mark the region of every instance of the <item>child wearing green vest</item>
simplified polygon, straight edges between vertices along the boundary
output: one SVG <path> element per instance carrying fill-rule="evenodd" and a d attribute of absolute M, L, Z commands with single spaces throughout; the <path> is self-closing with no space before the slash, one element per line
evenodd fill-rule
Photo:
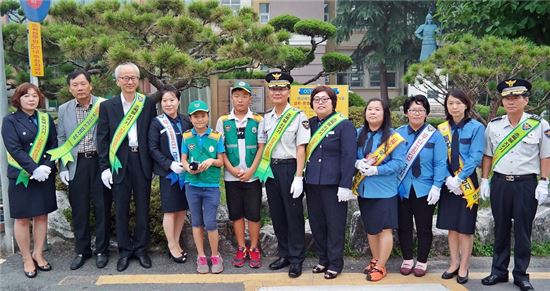
<path fill-rule="evenodd" d="M 232 222 L 236 240 L 238 245 L 232 264 L 236 267 L 243 267 L 248 257 L 250 268 L 257 268 L 261 267 L 261 255 L 258 247 L 260 224 L 260 213 L 262 194 L 262 185 L 255 175 L 267 137 L 264 133 L 264 122 L 261 116 L 252 112 L 249 107 L 252 101 L 251 88 L 249 84 L 243 81 L 237 81 L 231 91 L 232 110 L 230 114 L 221 116 L 217 121 L 216 130 L 224 135 L 224 143 L 226 150 L 224 157 L 225 174 L 224 179 L 229 217 Z M 245 236 L 245 218 L 248 222 L 248 229 L 250 240 L 250 246 L 246 247 Z"/>
<path fill-rule="evenodd" d="M 223 260 L 218 252 L 218 245 L 219 237 L 217 226 L 216 217 L 220 199 L 219 182 L 223 160 L 224 147 L 222 135 L 208 128 L 209 110 L 207 105 L 204 101 L 196 100 L 189 105 L 188 111 L 193 128 L 183 133 L 182 146 L 182 163 L 187 172 L 186 177 L 186 195 L 190 210 L 193 235 L 198 254 L 197 261 L 197 272 L 203 274 L 210 272 L 216 274 L 223 272 Z M 210 271 L 204 249 L 203 228 L 207 231 L 211 252 L 210 258 L 212 266 Z"/>

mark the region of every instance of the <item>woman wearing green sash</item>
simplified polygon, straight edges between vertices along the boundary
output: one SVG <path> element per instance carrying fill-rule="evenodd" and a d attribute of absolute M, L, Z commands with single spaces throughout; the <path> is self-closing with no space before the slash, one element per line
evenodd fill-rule
<path fill-rule="evenodd" d="M 353 123 L 341 114 L 336 112 L 337 95 L 329 86 L 318 86 L 311 92 L 310 104 L 316 115 L 309 119 L 310 128 L 312 137 L 306 149 L 305 190 L 310 224 L 319 262 L 313 269 L 313 273 L 324 273 L 325 279 L 334 279 L 342 271 L 344 263 L 343 259 L 345 236 L 345 229 L 347 214 L 347 201 L 355 198 L 351 190 L 355 159 L 356 145 L 353 141 L 357 138 Z"/>
<path fill-rule="evenodd" d="M 35 109 L 44 106 L 45 98 L 39 88 L 29 82 L 19 85 L 11 99 L 12 104 L 18 111 L 4 117 L 2 127 L 2 137 L 8 153 L 8 174 L 9 182 L 8 191 L 10 216 L 15 219 L 14 228 L 14 235 L 22 256 L 24 265 L 24 274 L 31 279 L 37 275 L 37 268 L 43 271 L 50 271 L 52 267 L 43 256 L 43 252 L 47 231 L 48 213 L 55 211 L 57 208 L 55 192 L 55 163 L 50 161 L 50 156 L 45 152 L 58 146 L 55 124 L 52 117 Z M 32 228 L 34 241 L 32 255 L 30 251 L 31 238 L 29 233 L 31 217 L 33 222 Z"/>
<path fill-rule="evenodd" d="M 470 118 L 469 114 L 472 104 L 463 91 L 455 90 L 448 93 L 445 98 L 444 105 L 447 121 L 437 127 L 443 135 L 448 145 L 448 163 L 449 175 L 446 180 L 445 185 L 441 190 L 441 196 L 439 203 L 437 222 L 437 228 L 448 230 L 448 240 L 451 263 L 449 267 L 442 275 L 442 279 L 450 279 L 457 275 L 457 282 L 464 285 L 468 280 L 469 262 L 473 246 L 473 237 L 477 217 L 478 184 L 476 168 L 480 165 L 484 149 L 484 126 L 479 122 Z"/>

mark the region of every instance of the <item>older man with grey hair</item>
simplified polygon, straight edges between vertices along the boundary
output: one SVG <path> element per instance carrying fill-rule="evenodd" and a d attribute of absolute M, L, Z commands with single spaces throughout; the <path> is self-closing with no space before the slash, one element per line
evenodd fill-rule
<path fill-rule="evenodd" d="M 116 85 L 121 88 L 121 94 L 103 102 L 100 106 L 100 110 L 97 134 L 101 174 L 101 178 L 105 186 L 112 189 L 115 204 L 116 224 L 116 234 L 119 252 L 119 259 L 117 263 L 117 269 L 120 273 L 128 267 L 130 258 L 134 257 L 138 259 L 141 266 L 145 268 L 150 268 L 152 264 L 150 259 L 146 252 L 150 240 L 149 211 L 152 174 L 152 160 L 147 147 L 148 128 L 152 120 L 156 115 L 155 102 L 137 91 L 140 74 L 139 69 L 134 63 L 125 63 L 118 66 L 115 70 Z M 130 204 L 132 196 L 135 204 L 135 227 L 132 232 L 129 228 Z"/>

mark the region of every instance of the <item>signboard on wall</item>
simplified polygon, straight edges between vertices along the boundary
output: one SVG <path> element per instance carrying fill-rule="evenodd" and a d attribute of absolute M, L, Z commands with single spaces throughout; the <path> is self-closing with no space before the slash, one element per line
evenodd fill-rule
<path fill-rule="evenodd" d="M 250 107 L 251 111 L 255 113 L 265 113 L 265 87 L 261 86 L 263 87 L 251 87 L 252 89 L 252 103 Z M 229 112 L 233 106 L 232 102 L 231 97 L 229 98 L 230 104 L 230 105 Z M 231 95 L 231 90 L 235 87 L 230 87 L 229 89 L 228 96 L 232 96 Z"/>
<path fill-rule="evenodd" d="M 295 107 L 303 111 L 307 116 L 309 118 L 313 117 L 315 114 L 313 110 L 310 105 L 310 97 L 311 93 L 316 86 L 304 85 L 305 86 L 297 85 L 292 85 L 290 93 L 290 104 Z M 348 85 L 326 85 L 334 90 L 337 95 L 338 99 L 337 104 L 336 111 L 342 114 L 347 117 L 349 116 L 348 95 L 349 90 Z"/>

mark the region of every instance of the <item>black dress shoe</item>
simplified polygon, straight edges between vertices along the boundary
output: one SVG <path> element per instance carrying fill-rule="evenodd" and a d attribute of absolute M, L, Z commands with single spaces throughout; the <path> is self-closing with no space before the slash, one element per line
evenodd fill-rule
<path fill-rule="evenodd" d="M 534 290 L 534 288 L 528 280 L 520 281 L 515 281 L 514 279 L 514 285 L 518 286 L 519 287 L 521 291 Z"/>
<path fill-rule="evenodd" d="M 453 272 L 449 272 L 445 271 L 441 276 L 441 278 L 446 280 L 451 279 L 455 276 L 459 275 L 458 274 L 459 268 L 458 268 Z"/>
<path fill-rule="evenodd" d="M 327 279 L 333 279 L 337 277 L 339 273 L 331 270 L 327 270 L 325 273 L 324 278 Z"/>
<path fill-rule="evenodd" d="M 270 264 L 269 263 L 269 268 L 272 270 L 278 270 L 290 265 L 290 263 L 286 258 L 280 257 L 279 258 Z"/>
<path fill-rule="evenodd" d="M 138 260 L 140 265 L 144 268 L 150 268 L 152 267 L 152 263 L 150 257 L 145 253 L 141 253 L 143 254 L 136 254 L 135 256 Z"/>
<path fill-rule="evenodd" d="M 81 268 L 84 264 L 87 259 L 91 257 L 91 255 L 89 255 L 77 254 L 72 261 L 70 267 L 71 270 L 75 270 Z"/>
<path fill-rule="evenodd" d="M 37 261 L 33 259 L 34 263 L 37 268 L 42 271 L 50 271 L 52 270 L 52 266 L 48 263 L 44 264 L 46 265 L 40 266 L 39 266 Z"/>
<path fill-rule="evenodd" d="M 182 252 L 180 256 L 178 257 L 173 256 L 169 250 L 168 249 L 168 254 L 169 258 L 171 258 L 174 262 L 179 263 L 185 263 L 187 259 L 187 254 Z"/>
<path fill-rule="evenodd" d="M 313 267 L 312 272 L 312 273 L 316 274 L 323 273 L 325 272 L 327 268 L 325 266 L 318 264 L 317 265 Z"/>
<path fill-rule="evenodd" d="M 102 253 L 98 253 L 96 256 L 96 267 L 99 268 L 104 268 L 107 264 L 109 260 L 109 256 L 106 254 Z"/>
<path fill-rule="evenodd" d="M 468 270 L 466 276 L 462 277 L 459 275 L 457 275 L 457 280 L 456 278 L 457 283 L 462 284 L 462 285 L 468 282 L 468 276 L 469 272 Z"/>
<path fill-rule="evenodd" d="M 482 279 L 481 283 L 488 286 L 490 285 L 494 285 L 498 283 L 501 283 L 508 282 L 508 278 L 503 278 L 492 274 Z"/>
<path fill-rule="evenodd" d="M 25 276 L 29 278 L 33 278 L 37 276 L 37 270 L 36 267 L 33 271 L 29 272 L 24 271 Z"/>
<path fill-rule="evenodd" d="M 122 271 L 126 270 L 129 264 L 129 257 L 121 257 L 118 259 L 117 266 L 117 270 L 118 272 L 122 272 Z"/>
<path fill-rule="evenodd" d="M 300 263 L 296 264 L 290 264 L 289 273 L 288 271 L 288 276 L 291 278 L 295 278 L 299 277 L 302 273 L 302 264 Z"/>

